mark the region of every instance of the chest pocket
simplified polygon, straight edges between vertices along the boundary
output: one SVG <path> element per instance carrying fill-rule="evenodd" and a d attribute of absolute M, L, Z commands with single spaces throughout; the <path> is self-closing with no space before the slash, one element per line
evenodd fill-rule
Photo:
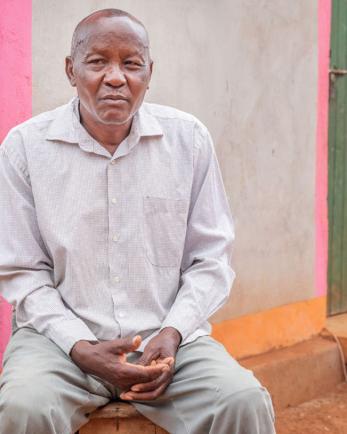
<path fill-rule="evenodd" d="M 182 199 L 171 199 L 147 196 L 143 198 L 144 222 L 145 246 L 146 254 L 149 260 L 153 265 L 165 267 L 176 267 L 180 266 L 184 246 L 188 208 L 189 204 L 188 200 Z"/>

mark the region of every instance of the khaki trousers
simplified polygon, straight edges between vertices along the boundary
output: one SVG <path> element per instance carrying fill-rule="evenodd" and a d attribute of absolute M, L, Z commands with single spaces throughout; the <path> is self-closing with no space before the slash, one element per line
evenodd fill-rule
<path fill-rule="evenodd" d="M 177 355 L 174 379 L 163 395 L 156 400 L 148 402 L 132 402 L 137 410 L 172 434 L 274 434 L 274 415 L 270 396 L 250 371 L 243 368 L 227 353 L 223 346 L 210 337 L 206 336 L 179 348 Z M 119 391 L 113 386 L 81 371 L 63 351 L 47 338 L 28 328 L 18 330 L 12 337 L 5 353 L 3 372 L 0 378 L 0 434 L 72 434 L 88 421 L 88 414 L 98 407 L 104 405 L 112 399 L 117 399 Z M 131 353 L 131 359 L 135 360 L 141 353 Z"/>

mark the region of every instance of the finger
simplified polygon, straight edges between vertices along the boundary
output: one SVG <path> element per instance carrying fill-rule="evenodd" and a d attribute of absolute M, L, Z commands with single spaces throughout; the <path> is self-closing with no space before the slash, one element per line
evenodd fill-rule
<path fill-rule="evenodd" d="M 159 363 L 166 364 L 171 367 L 173 367 L 175 361 L 174 357 L 167 357 L 163 359 L 158 359 L 154 362 Z"/>
<path fill-rule="evenodd" d="M 153 366 L 159 363 L 160 364 L 167 364 L 171 369 L 174 365 L 175 359 L 172 357 L 166 357 L 168 358 L 153 360 L 151 361 L 150 365 Z"/>
<path fill-rule="evenodd" d="M 127 338 L 117 339 L 110 341 L 109 342 L 110 351 L 115 354 L 122 354 L 135 351 L 137 350 L 141 343 L 141 336 L 138 335 L 133 338 Z"/>
<path fill-rule="evenodd" d="M 121 365 L 121 373 L 123 378 L 129 378 L 129 383 L 133 384 L 144 383 L 155 380 L 157 378 L 162 374 L 162 372 L 168 369 L 167 365 L 158 364 L 155 366 L 146 366 L 136 365 L 129 363 L 125 363 Z"/>
<path fill-rule="evenodd" d="M 143 354 L 139 359 L 137 362 L 137 363 L 142 365 L 145 366 L 150 365 L 152 361 L 157 359 L 160 355 L 160 352 L 157 350 L 146 350 L 146 348 Z"/>
<path fill-rule="evenodd" d="M 131 392 L 133 391 L 122 393 L 119 397 L 123 400 L 130 401 L 134 400 L 139 401 L 145 401 L 154 400 L 160 396 L 165 390 L 167 387 L 169 383 L 165 383 L 153 391 L 149 392 Z"/>
<path fill-rule="evenodd" d="M 131 388 L 131 391 L 138 392 L 146 392 L 153 391 L 158 388 L 163 384 L 164 384 L 169 381 L 173 374 L 169 371 L 164 371 L 158 378 L 150 382 L 133 385 Z"/>

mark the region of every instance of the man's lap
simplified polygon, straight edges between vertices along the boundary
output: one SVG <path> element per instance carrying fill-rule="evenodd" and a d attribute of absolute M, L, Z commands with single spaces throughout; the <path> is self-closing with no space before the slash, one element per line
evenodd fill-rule
<path fill-rule="evenodd" d="M 109 400 L 118 398 L 118 390 L 110 385 L 82 372 L 63 351 L 48 339 L 29 329 L 20 329 L 13 335 L 4 357 L 4 369 L 0 382 L 0 399 L 11 395 L 21 399 L 35 400 L 38 406 L 41 398 L 41 405 L 51 401 L 53 405 L 65 405 L 64 412 L 74 418 L 72 428 L 76 429 L 87 420 L 85 414 L 89 413 L 99 406 L 106 404 Z M 227 353 L 223 346 L 207 335 L 179 348 L 176 359 L 176 371 L 172 382 L 161 397 L 152 402 L 133 402 L 136 408 L 143 414 L 172 432 L 191 432 L 186 427 L 196 424 L 197 412 L 211 412 L 215 403 L 227 402 L 243 392 L 251 389 L 267 393 L 250 371 L 243 368 Z M 135 360 L 141 353 L 132 353 L 129 360 Z M 66 420 L 64 427 L 70 421 Z"/>

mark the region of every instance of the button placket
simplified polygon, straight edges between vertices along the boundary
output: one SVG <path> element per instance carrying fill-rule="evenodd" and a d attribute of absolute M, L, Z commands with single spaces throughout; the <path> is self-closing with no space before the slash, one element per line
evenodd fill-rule
<path fill-rule="evenodd" d="M 126 283 L 124 273 L 126 269 L 126 260 L 127 256 L 124 250 L 126 247 L 124 238 L 122 243 L 122 230 L 125 230 L 124 221 L 127 217 L 123 215 L 124 210 L 122 210 L 121 202 L 126 199 L 122 197 L 122 175 L 121 171 L 122 167 L 122 162 L 118 160 L 112 160 L 109 165 L 107 170 L 109 213 L 109 230 L 108 234 L 109 246 L 109 259 L 110 281 L 110 286 L 112 294 L 114 318 L 118 325 L 120 332 L 120 336 L 122 336 L 122 330 L 124 327 L 125 311 L 122 305 L 123 295 L 126 288 Z"/>
<path fill-rule="evenodd" d="M 108 190 L 109 210 L 108 214 L 109 220 L 109 231 L 108 235 L 109 243 L 109 259 L 110 281 L 112 292 L 118 293 L 121 287 L 122 281 L 121 275 L 123 266 L 122 262 L 121 247 L 119 244 L 121 229 L 122 211 L 120 205 L 120 200 L 115 195 L 116 191 L 119 195 L 119 187 L 121 183 L 120 165 L 116 166 L 117 160 L 112 160 L 108 166 L 107 174 Z"/>

